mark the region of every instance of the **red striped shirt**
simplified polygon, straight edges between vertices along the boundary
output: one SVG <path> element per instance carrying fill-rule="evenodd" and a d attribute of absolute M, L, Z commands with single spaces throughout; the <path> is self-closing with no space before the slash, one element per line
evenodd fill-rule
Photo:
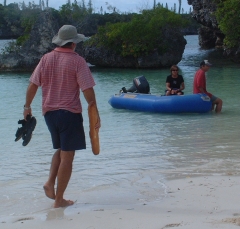
<path fill-rule="evenodd" d="M 64 48 L 58 47 L 51 52 L 43 56 L 34 71 L 30 78 L 30 82 L 42 87 L 42 111 L 43 115 L 48 111 L 63 109 L 68 110 L 74 113 L 82 113 L 82 107 L 80 99 L 80 89 L 83 91 L 94 86 L 96 86 L 90 70 L 85 60 L 75 52 L 73 50 Z"/>

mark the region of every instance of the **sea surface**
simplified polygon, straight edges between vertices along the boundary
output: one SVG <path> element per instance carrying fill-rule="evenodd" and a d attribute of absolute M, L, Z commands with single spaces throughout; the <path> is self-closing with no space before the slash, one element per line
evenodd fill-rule
<path fill-rule="evenodd" d="M 17 121 L 23 118 L 22 114 L 26 91 L 31 73 L 0 73 L 0 186 L 0 222 L 6 222 L 15 218 L 30 216 L 39 217 L 43 220 L 48 220 L 88 209 L 101 209 L 113 205 L 121 206 L 147 203 L 161 200 L 167 196 L 166 180 L 184 177 L 215 175 L 240 175 L 240 140 L 240 99 L 239 88 L 240 82 L 239 65 L 225 59 L 219 50 L 201 50 L 198 45 L 198 36 L 186 36 L 187 44 L 182 60 L 178 65 L 184 78 L 186 87 L 185 94 L 191 94 L 194 74 L 203 59 L 207 59 L 214 64 L 207 74 L 207 89 L 223 101 L 222 113 L 217 115 L 213 111 L 206 114 L 157 114 L 113 109 L 108 103 L 110 96 L 118 92 L 123 86 L 127 88 L 132 86 L 133 78 L 143 75 L 147 78 L 152 94 L 162 94 L 165 89 L 166 76 L 170 74 L 169 69 L 151 70 L 113 69 L 90 67 L 96 82 L 95 90 L 102 123 L 100 134 L 101 153 L 95 157 L 91 151 L 88 134 L 89 129 L 88 125 L 87 106 L 82 94 L 84 123 L 87 140 L 87 149 L 76 153 L 71 180 L 66 191 L 66 199 L 77 201 L 74 205 L 61 211 L 61 215 L 57 215 L 52 206 L 53 201 L 45 197 L 42 187 L 48 177 L 51 158 L 54 151 L 51 144 L 50 136 L 41 113 L 41 91 L 39 89 L 32 105 L 33 114 L 38 121 L 30 143 L 24 147 L 21 140 L 15 142 L 15 134 L 19 126 Z"/>

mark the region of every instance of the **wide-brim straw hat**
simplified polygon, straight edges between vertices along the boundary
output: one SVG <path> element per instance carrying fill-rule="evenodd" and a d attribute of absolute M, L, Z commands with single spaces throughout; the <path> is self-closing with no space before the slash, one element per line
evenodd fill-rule
<path fill-rule="evenodd" d="M 53 37 L 52 42 L 53 43 L 59 46 L 62 46 L 69 42 L 78 43 L 86 40 L 86 37 L 82 34 L 78 34 L 77 31 L 76 27 L 75 27 L 71 25 L 65 25 L 61 27 L 56 35 Z"/>

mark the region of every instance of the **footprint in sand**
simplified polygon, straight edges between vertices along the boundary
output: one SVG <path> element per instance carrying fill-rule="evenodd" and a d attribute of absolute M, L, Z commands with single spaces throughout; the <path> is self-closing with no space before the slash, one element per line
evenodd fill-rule
<path fill-rule="evenodd" d="M 161 229 L 173 227 L 177 227 L 181 225 L 180 223 L 176 224 L 168 224 Z"/>

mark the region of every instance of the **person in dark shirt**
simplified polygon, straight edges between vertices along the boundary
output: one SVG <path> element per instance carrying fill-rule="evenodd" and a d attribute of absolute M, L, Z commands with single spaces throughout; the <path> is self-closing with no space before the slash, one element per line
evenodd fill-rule
<path fill-rule="evenodd" d="M 185 88 L 183 76 L 178 74 L 179 69 L 178 66 L 174 65 L 170 67 L 171 75 L 167 76 L 166 83 L 166 89 L 165 94 L 166 96 L 173 95 L 182 95 L 185 94 L 181 91 Z"/>

